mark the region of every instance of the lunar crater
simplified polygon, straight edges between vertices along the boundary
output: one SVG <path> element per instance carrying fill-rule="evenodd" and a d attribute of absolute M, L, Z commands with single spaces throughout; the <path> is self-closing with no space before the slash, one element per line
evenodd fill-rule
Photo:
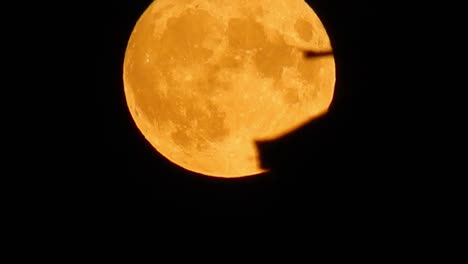
<path fill-rule="evenodd" d="M 309 41 L 312 40 L 314 27 L 313 26 L 311 23 L 303 19 L 298 19 L 295 24 L 295 28 L 300 38 L 305 41 Z"/>

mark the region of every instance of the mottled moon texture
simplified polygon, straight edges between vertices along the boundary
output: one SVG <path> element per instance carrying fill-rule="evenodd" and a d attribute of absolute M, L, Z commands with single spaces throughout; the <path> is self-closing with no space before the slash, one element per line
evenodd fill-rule
<path fill-rule="evenodd" d="M 186 169 L 203 175 L 229 178 L 255 175 L 264 171 L 260 166 L 255 141 L 271 139 L 287 133 L 328 110 L 332 100 L 335 82 L 335 65 L 333 55 L 306 59 L 303 54 L 304 50 L 331 51 L 331 44 L 325 29 L 315 12 L 302 0 L 156 0 L 150 5 L 137 22 L 128 42 L 124 62 L 124 89 L 128 107 L 137 127 L 156 150 L 172 162 Z"/>

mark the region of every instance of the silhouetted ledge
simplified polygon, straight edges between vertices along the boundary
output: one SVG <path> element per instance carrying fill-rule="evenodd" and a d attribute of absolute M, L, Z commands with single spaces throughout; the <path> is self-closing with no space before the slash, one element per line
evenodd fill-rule
<path fill-rule="evenodd" d="M 284 166 L 296 165 L 305 160 L 312 160 L 313 157 L 320 161 L 328 157 L 323 156 L 332 149 L 330 149 L 334 139 L 335 131 L 333 131 L 333 125 L 330 119 L 328 119 L 328 115 L 323 115 L 297 129 L 274 140 L 260 141 L 256 141 L 256 145 L 258 149 L 260 156 L 261 167 L 265 169 L 278 169 Z"/>
<path fill-rule="evenodd" d="M 301 192 L 305 193 L 310 191 L 316 194 L 337 194 L 341 197 L 345 196 L 349 194 L 348 189 L 352 185 L 360 184 L 356 181 L 354 166 L 355 159 L 349 146 L 347 133 L 350 131 L 343 131 L 340 122 L 335 120 L 331 115 L 325 114 L 313 120 L 290 133 L 273 140 L 263 141 L 257 141 L 256 144 L 259 154 L 260 164 L 262 168 L 269 170 L 272 174 L 277 176 L 279 182 L 283 185 L 289 186 L 295 190 L 288 190 L 289 193 Z"/>

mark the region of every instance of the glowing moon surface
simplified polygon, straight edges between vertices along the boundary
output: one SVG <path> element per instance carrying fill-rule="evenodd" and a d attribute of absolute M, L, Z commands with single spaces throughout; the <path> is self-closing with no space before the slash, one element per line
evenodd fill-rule
<path fill-rule="evenodd" d="M 150 144 L 167 159 L 188 170 L 210 176 L 223 177 L 239 177 L 263 173 L 254 140 L 272 139 L 290 131 L 328 110 L 332 100 L 335 82 L 335 67 L 333 55 L 308 59 L 303 57 L 303 50 L 331 51 L 331 44 L 325 29 L 314 11 L 302 0 L 155 0 L 139 19 L 129 39 L 124 62 L 124 88 L 128 107 L 136 125 Z"/>

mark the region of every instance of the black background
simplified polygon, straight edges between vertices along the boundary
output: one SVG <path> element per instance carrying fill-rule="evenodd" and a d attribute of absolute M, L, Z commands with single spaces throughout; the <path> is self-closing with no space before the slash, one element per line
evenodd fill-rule
<path fill-rule="evenodd" d="M 426 252 L 415 256 L 428 255 L 426 245 L 449 241 L 435 237 L 454 226 L 451 214 L 462 211 L 457 207 L 461 192 L 452 191 L 456 183 L 443 184 L 444 179 L 461 174 L 453 164 L 463 165 L 463 155 L 454 156 L 451 147 L 463 150 L 463 140 L 456 138 L 452 125 L 463 124 L 463 104 L 453 103 L 453 92 L 464 88 L 453 80 L 455 63 L 438 62 L 449 57 L 463 63 L 454 46 L 453 36 L 463 35 L 464 31 L 445 26 L 444 21 L 452 25 L 464 25 L 452 6 L 445 4 L 395 2 L 320 0 L 307 0 L 326 26 L 334 48 L 337 74 L 334 100 L 328 114 L 273 142 L 258 142 L 264 166 L 271 168 L 271 172 L 258 177 L 227 180 L 203 177 L 177 167 L 155 151 L 137 129 L 127 109 L 123 91 L 122 72 L 126 44 L 136 21 L 151 1 L 103 0 L 64 2 L 20 2 L 4 6 L 2 56 L 5 71 L 2 94 L 3 149 L 2 177 L 7 207 L 11 212 L 5 213 L 15 240 L 28 243 L 46 255 L 52 248 L 44 240 L 53 238 L 63 248 L 70 248 L 69 240 L 77 242 L 79 251 L 92 244 L 96 251 L 136 242 L 159 241 L 179 249 L 182 243 L 205 246 L 206 235 L 215 233 L 220 240 L 209 241 L 231 251 L 229 257 L 246 249 L 245 244 L 251 244 L 254 251 L 265 242 L 278 245 L 281 252 L 284 244 L 294 244 L 295 251 L 312 252 L 322 250 L 309 242 L 321 245 L 333 256 L 369 255 L 370 251 L 384 257 L 415 251 L 418 246 Z M 168 231 L 177 243 L 172 243 L 158 235 Z M 181 231 L 185 235 L 183 240 L 173 235 Z M 270 247 L 265 256 L 277 252 Z M 193 238 L 197 244 L 187 242 L 185 238 Z M 127 240 L 128 233 L 139 236 Z M 297 241 L 305 246 L 296 250 Z M 190 237 L 188 231 L 199 231 Z M 225 246 L 232 240 L 236 246 Z M 441 72 L 450 72 L 447 79 Z"/>
<path fill-rule="evenodd" d="M 458 54 L 450 54 L 453 43 L 448 29 L 438 22 L 450 16 L 462 21 L 463 16 L 455 16 L 453 10 L 443 10 L 443 5 L 416 4 L 409 8 L 407 1 L 391 2 L 322 0 L 307 0 L 325 24 L 333 45 L 337 70 L 335 97 L 329 114 L 276 141 L 259 143 L 263 164 L 272 171 L 259 177 L 228 180 L 203 177 L 179 168 L 154 151 L 137 129 L 128 112 L 123 91 L 122 72 L 126 44 L 136 21 L 151 1 L 96 1 L 16 3 L 4 8 L 3 57 L 6 70 L 2 100 L 2 106 L 7 106 L 3 116 L 4 148 L 6 155 L 4 179 L 18 181 L 17 185 L 3 184 L 4 189 L 11 192 L 7 201 L 13 209 L 13 220 L 23 230 L 45 232 L 37 239 L 49 238 L 49 230 L 55 229 L 68 238 L 73 230 L 86 234 L 85 242 L 104 243 L 94 238 L 104 229 L 111 239 L 122 235 L 122 231 L 135 231 L 145 235 L 151 226 L 163 232 L 168 226 L 157 222 L 176 223 L 176 230 L 186 227 L 206 233 L 206 224 L 223 224 L 224 228 L 208 228 L 223 236 L 235 226 L 259 228 L 274 236 L 297 231 L 313 230 L 302 238 L 329 238 L 350 247 L 360 238 L 369 241 L 363 251 L 382 246 L 374 241 L 395 237 L 396 243 L 412 251 L 416 240 L 407 238 L 429 238 L 435 221 L 448 215 L 435 210 L 451 204 L 442 200 L 444 187 L 438 183 L 448 174 L 459 175 L 443 159 L 451 159 L 450 151 L 437 151 L 438 145 L 459 146 L 461 141 L 448 142 L 455 135 L 449 128 L 453 123 L 462 125 L 464 118 L 456 119 L 454 114 L 463 110 L 442 114 L 441 108 L 454 109 L 464 106 L 440 98 L 446 91 L 464 87 L 436 79 L 441 70 L 452 71 L 451 64 L 436 63 L 436 59 Z M 428 47 L 439 38 L 450 48 Z M 412 41 L 429 32 L 427 42 Z M 435 96 L 429 101 L 425 94 Z M 435 9 L 429 12 L 428 5 Z"/>
<path fill-rule="evenodd" d="M 333 46 L 337 70 L 337 78 L 335 96 L 329 113 L 290 134 L 272 142 L 259 142 L 263 165 L 272 169 L 269 173 L 256 177 L 226 180 L 201 176 L 178 167 L 156 152 L 137 129 L 128 111 L 123 91 L 122 72 L 124 55 L 128 39 L 137 19 L 152 1 L 120 1 L 89 5 L 89 10 L 80 15 L 80 19 L 88 21 L 90 26 L 78 28 L 87 38 L 80 38 L 86 60 L 91 55 L 92 67 L 83 74 L 91 73 L 93 85 L 84 84 L 85 90 L 90 92 L 76 113 L 81 120 L 78 158 L 74 160 L 72 170 L 86 178 L 84 200 L 89 200 L 96 213 L 118 219 L 149 221 L 153 219 L 171 219 L 175 216 L 192 219 L 206 216 L 210 219 L 268 219 L 285 217 L 292 219 L 313 219 L 324 224 L 340 223 L 343 219 L 360 219 L 381 214 L 398 198 L 388 195 L 398 179 L 393 171 L 397 169 L 384 157 L 391 142 L 383 139 L 383 131 L 388 132 L 380 123 L 382 116 L 380 105 L 387 82 L 382 79 L 382 61 L 386 54 L 385 44 L 379 38 L 383 28 L 381 10 L 366 1 L 307 1 L 320 17 L 328 32 Z"/>

